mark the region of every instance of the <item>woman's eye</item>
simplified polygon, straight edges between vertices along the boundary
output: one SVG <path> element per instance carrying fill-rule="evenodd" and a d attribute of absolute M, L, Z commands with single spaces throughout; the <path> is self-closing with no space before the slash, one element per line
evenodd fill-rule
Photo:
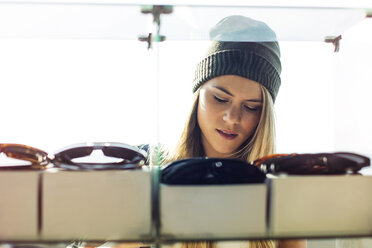
<path fill-rule="evenodd" d="M 250 112 L 258 111 L 259 109 L 259 107 L 252 107 L 245 105 L 244 104 L 244 109 Z"/>
<path fill-rule="evenodd" d="M 214 98 L 217 102 L 221 103 L 225 103 L 228 102 L 228 101 L 220 98 L 216 96 L 214 96 Z"/>

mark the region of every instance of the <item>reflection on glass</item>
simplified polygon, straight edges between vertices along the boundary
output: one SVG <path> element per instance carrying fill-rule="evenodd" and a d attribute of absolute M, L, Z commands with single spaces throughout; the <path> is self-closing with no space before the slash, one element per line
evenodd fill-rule
<path fill-rule="evenodd" d="M 362 21 L 366 15 L 365 9 L 329 8 L 321 8 L 281 7 L 277 8 L 263 7 L 247 7 L 241 6 L 237 7 L 221 6 L 217 7 L 185 6 L 174 6 L 174 14 L 164 17 L 162 29 L 162 33 L 166 35 L 168 40 L 209 40 L 208 33 L 210 28 L 216 23 L 224 17 L 231 15 L 244 15 L 264 22 L 270 26 L 276 33 L 279 41 L 323 41 L 326 36 L 337 36 L 341 34 L 346 30 Z"/>

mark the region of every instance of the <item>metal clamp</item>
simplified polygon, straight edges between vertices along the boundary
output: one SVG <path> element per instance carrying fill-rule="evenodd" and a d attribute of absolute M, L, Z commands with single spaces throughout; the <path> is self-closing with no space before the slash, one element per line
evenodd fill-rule
<path fill-rule="evenodd" d="M 146 42 L 147 42 L 148 46 L 148 50 L 152 48 L 152 42 L 161 42 L 165 40 L 167 36 L 161 35 L 160 36 L 161 18 L 161 14 L 169 14 L 173 12 L 173 6 L 169 5 L 145 5 L 141 7 L 141 13 L 146 14 L 152 14 L 153 16 L 153 22 L 155 26 L 154 31 L 155 32 L 151 32 L 147 35 L 142 35 L 138 37 L 139 41 Z"/>
<path fill-rule="evenodd" d="M 169 14 L 173 12 L 173 6 L 169 5 L 145 5 L 141 7 L 141 13 L 146 14 L 152 14 L 153 16 L 153 22 L 160 26 L 160 15 L 163 14 Z"/>
<path fill-rule="evenodd" d="M 340 46 L 340 41 L 342 38 L 342 37 L 340 34 L 339 36 L 335 37 L 337 36 L 326 36 L 324 40 L 327 43 L 332 43 L 334 46 L 334 52 L 339 52 Z"/>

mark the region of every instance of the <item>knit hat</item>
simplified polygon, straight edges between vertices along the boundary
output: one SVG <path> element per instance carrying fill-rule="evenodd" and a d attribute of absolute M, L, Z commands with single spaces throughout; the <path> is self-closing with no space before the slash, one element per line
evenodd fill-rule
<path fill-rule="evenodd" d="M 197 65 L 195 76 L 193 83 L 193 94 L 204 83 L 212 78 L 224 75 L 237 75 L 257 82 L 263 85 L 271 93 L 274 103 L 281 83 L 280 75 L 281 71 L 280 50 L 274 31 L 264 23 L 247 17 L 235 15 L 224 18 L 215 26 L 210 31 L 210 39 L 213 40 L 205 58 Z"/>

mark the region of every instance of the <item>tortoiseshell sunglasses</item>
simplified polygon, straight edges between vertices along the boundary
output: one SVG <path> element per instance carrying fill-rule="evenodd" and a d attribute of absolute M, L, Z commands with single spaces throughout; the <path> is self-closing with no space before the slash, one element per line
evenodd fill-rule
<path fill-rule="evenodd" d="M 0 152 L 5 154 L 7 157 L 11 158 L 26 161 L 31 163 L 24 166 L 24 164 L 18 165 L 8 165 L 0 166 L 0 170 L 11 170 L 26 169 L 39 170 L 46 169 L 50 163 L 47 152 L 30 146 L 19 144 L 6 143 L 2 143 L 0 146 Z"/>
<path fill-rule="evenodd" d="M 362 168 L 370 165 L 370 159 L 367 157 L 359 154 L 348 152 L 335 152 L 333 153 L 316 153 L 298 154 L 294 153 L 290 154 L 275 154 L 264 157 L 252 162 L 252 164 L 265 173 L 282 173 L 302 175 L 329 174 L 345 174 L 349 173 L 354 174 L 358 172 Z"/>

